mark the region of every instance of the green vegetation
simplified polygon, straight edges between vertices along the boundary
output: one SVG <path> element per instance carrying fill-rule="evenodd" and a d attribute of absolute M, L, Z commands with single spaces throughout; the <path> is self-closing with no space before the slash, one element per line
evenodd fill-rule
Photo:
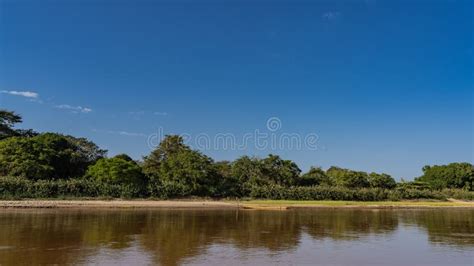
<path fill-rule="evenodd" d="M 128 195 L 128 197 L 146 196 L 146 187 L 147 181 L 141 167 L 127 155 L 121 154 L 123 155 L 118 155 L 112 158 L 102 158 L 88 168 L 85 177 L 91 180 L 93 184 L 102 184 L 118 186 L 122 188 L 126 188 L 125 192 L 119 193 L 122 195 Z M 105 196 L 113 196 L 111 195 L 102 195 Z"/>
<path fill-rule="evenodd" d="M 394 207 L 402 207 L 400 208 L 414 207 L 472 207 L 472 202 L 461 202 L 439 201 L 430 201 L 424 200 L 418 201 L 353 201 L 355 200 L 347 201 L 330 201 L 326 200 L 322 201 L 306 200 L 250 200 L 241 203 L 245 208 L 252 209 L 277 209 L 281 207 L 285 208 L 298 207 L 343 207 L 347 206 L 354 207 Z"/>
<path fill-rule="evenodd" d="M 451 163 L 451 164 L 439 166 L 437 165 L 431 166 L 427 166 L 423 167 L 423 176 L 417 178 L 416 181 L 423 182 L 427 184 L 431 187 L 438 189 L 447 188 L 457 188 L 464 189 L 472 191 L 474 188 L 474 169 L 472 164 L 466 163 Z"/>
<path fill-rule="evenodd" d="M 450 198 L 474 200 L 474 169 L 471 163 L 454 163 L 442 166 L 425 166 L 423 176 L 416 178 L 414 182 L 405 182 L 397 183 L 390 175 L 382 173 L 369 173 L 332 166 L 327 171 L 313 166 L 307 173 L 302 173 L 299 167 L 293 162 L 271 154 L 265 158 L 256 158 L 244 156 L 232 162 L 215 162 L 209 157 L 185 145 L 182 136 L 166 136 L 157 148 L 140 163 L 123 154 L 110 158 L 106 158 L 106 152 L 89 140 L 55 133 L 35 133 L 31 130 L 18 130 L 13 128 L 14 124 L 21 122 L 21 117 L 13 112 L 0 110 L 0 177 L 0 198 L 43 198 L 66 197 L 183 198 L 189 196 L 294 200 L 385 201 L 389 200 L 426 199 L 444 200 Z"/>

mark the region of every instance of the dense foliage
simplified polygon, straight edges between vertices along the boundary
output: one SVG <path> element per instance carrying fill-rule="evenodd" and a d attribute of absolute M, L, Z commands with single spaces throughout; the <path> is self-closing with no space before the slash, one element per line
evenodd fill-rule
<path fill-rule="evenodd" d="M 13 126 L 18 123 L 22 123 L 22 117 L 14 112 L 13 112 L 1 109 L 0 110 L 0 140 L 3 139 L 14 136 L 32 137 L 37 135 L 39 134 L 30 129 L 25 130 L 21 129 L 13 129 Z"/>
<path fill-rule="evenodd" d="M 389 175 L 381 173 L 369 173 L 332 166 L 326 171 L 318 167 L 313 167 L 304 174 L 293 161 L 283 159 L 276 155 L 271 154 L 264 158 L 243 156 L 232 162 L 227 161 L 215 162 L 207 156 L 185 145 L 183 138 L 175 135 L 165 137 L 156 149 L 141 162 L 135 161 L 126 154 L 121 154 L 111 158 L 106 158 L 106 152 L 87 139 L 52 133 L 38 134 L 31 130 L 14 130 L 13 125 L 21 121 L 21 117 L 13 112 L 0 111 L 0 177 L 0 198 L 99 197 L 143 197 L 170 198 L 196 196 L 213 197 L 226 197 L 307 200 L 361 200 L 366 201 L 412 199 L 438 199 L 455 198 L 472 200 L 474 196 L 473 188 L 474 174 L 473 165 L 468 163 L 456 163 L 440 166 L 425 166 L 423 170 L 424 174 L 413 182 L 404 182 L 398 183 Z"/>
<path fill-rule="evenodd" d="M 197 151 L 192 150 L 188 146 L 184 145 L 182 137 L 178 136 L 167 136 L 160 144 L 148 157 L 145 157 L 143 167 L 144 171 L 150 179 L 150 186 L 155 187 L 172 183 L 190 195 L 197 195 L 201 196 L 210 195 L 214 193 L 216 178 L 216 172 L 213 164 L 213 160 Z"/>
<path fill-rule="evenodd" d="M 90 178 L 96 181 L 105 183 L 118 185 L 123 184 L 137 187 L 139 189 L 144 189 L 146 185 L 146 179 L 144 175 L 140 166 L 134 161 L 129 157 L 125 155 L 119 155 L 112 158 L 104 158 L 100 159 L 93 165 L 89 167 L 86 173 L 86 178 Z"/>
<path fill-rule="evenodd" d="M 333 185 L 333 181 L 326 173 L 326 172 L 319 167 L 311 167 L 309 171 L 301 176 L 299 179 L 298 184 L 301 186 L 329 186 Z"/>
<path fill-rule="evenodd" d="M 18 114 L 5 110 L 1 110 L 0 108 L 0 139 L 3 139 L 8 137 L 15 136 L 17 135 L 16 130 L 13 129 L 14 124 L 22 122 L 22 118 Z"/>
<path fill-rule="evenodd" d="M 30 179 L 48 179 L 71 178 L 80 177 L 84 175 L 89 165 L 93 164 L 97 160 L 105 155 L 105 151 L 99 149 L 94 143 L 82 138 L 76 138 L 53 133 L 46 133 L 31 137 L 10 137 L 0 141 L 0 175 L 5 175 L 18 176 Z"/>
<path fill-rule="evenodd" d="M 369 187 L 368 174 L 364 172 L 350 170 L 332 166 L 327 170 L 326 174 L 333 180 L 335 185 L 343 187 L 356 188 L 360 188 Z"/>
<path fill-rule="evenodd" d="M 452 163 L 447 165 L 441 165 L 427 166 L 423 167 L 423 175 L 415 179 L 417 180 L 415 181 L 424 182 L 433 188 L 437 189 L 448 188 L 460 188 L 472 191 L 474 188 L 474 165 L 467 163 Z"/>

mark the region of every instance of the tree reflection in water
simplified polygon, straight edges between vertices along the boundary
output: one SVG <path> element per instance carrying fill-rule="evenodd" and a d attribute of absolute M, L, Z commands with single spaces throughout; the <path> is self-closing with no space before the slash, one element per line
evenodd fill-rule
<path fill-rule="evenodd" d="M 165 265 L 176 265 L 185 260 L 202 254 L 212 245 L 231 245 L 239 250 L 265 249 L 271 252 L 292 251 L 300 246 L 302 235 L 306 234 L 315 240 L 328 239 L 335 241 L 352 241 L 356 244 L 359 239 L 370 236 L 381 236 L 394 233 L 399 228 L 405 226 L 416 226 L 428 235 L 430 242 L 439 245 L 454 245 L 470 248 L 474 247 L 474 210 L 439 209 L 435 210 L 336 210 L 330 209 L 316 210 L 264 211 L 209 210 L 105 210 L 3 210 L 0 214 L 0 264 L 10 265 L 17 264 L 67 264 L 80 263 L 94 257 L 104 248 L 120 251 L 133 246 L 151 255 L 157 263 Z"/>

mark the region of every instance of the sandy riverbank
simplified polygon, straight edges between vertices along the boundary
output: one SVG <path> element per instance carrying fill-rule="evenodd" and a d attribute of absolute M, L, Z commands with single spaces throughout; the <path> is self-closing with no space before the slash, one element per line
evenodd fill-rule
<path fill-rule="evenodd" d="M 124 200 L 7 200 L 3 201 L 0 201 L 0 208 L 235 208 L 238 206 L 230 202 L 218 201 L 188 201 L 168 200 Z"/>
<path fill-rule="evenodd" d="M 362 208 L 366 209 L 405 208 L 474 208 L 474 202 L 454 201 L 425 201 L 375 202 L 334 201 L 280 201 L 272 200 L 232 201 L 192 200 L 5 200 L 0 202 L 0 208 L 175 208 L 198 209 L 234 209 L 238 208 L 242 209 L 283 210 L 297 208 Z"/>

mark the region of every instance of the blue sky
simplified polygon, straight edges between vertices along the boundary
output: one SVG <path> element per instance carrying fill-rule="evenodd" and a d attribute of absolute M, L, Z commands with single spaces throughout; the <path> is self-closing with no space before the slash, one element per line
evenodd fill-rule
<path fill-rule="evenodd" d="M 0 108 L 15 110 L 25 118 L 21 128 L 60 132 L 89 138 L 108 150 L 110 155 L 125 152 L 138 159 L 150 152 L 146 137 L 162 128 L 165 133 L 208 134 L 231 133 L 239 138 L 248 132 L 265 131 L 267 118 L 278 117 L 282 123 L 278 133 L 318 134 L 318 149 L 257 149 L 250 146 L 245 150 L 214 149 L 202 151 L 217 160 L 231 160 L 245 154 L 263 156 L 271 152 L 296 161 L 304 171 L 312 165 L 326 167 L 334 165 L 361 170 L 384 172 L 409 179 L 420 174 L 422 165 L 473 160 L 473 7 L 471 1 L 309 1 L 296 3 L 280 1 L 196 1 L 2 1 L 0 8 Z"/>

